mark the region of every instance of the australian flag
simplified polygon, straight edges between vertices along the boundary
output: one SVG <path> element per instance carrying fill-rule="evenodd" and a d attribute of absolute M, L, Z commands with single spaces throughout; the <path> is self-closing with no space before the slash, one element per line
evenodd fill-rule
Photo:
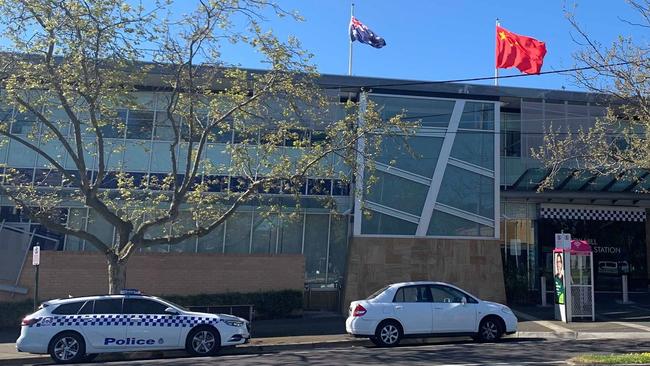
<path fill-rule="evenodd" d="M 386 44 L 385 40 L 381 37 L 377 35 L 365 25 L 358 20 L 352 16 L 350 24 L 350 35 L 351 41 L 358 41 L 369 45 L 375 48 L 383 48 Z"/>

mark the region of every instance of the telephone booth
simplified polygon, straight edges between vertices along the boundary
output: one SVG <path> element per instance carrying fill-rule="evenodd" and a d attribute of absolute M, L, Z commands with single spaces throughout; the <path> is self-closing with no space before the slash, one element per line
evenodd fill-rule
<path fill-rule="evenodd" d="M 555 315 L 556 319 L 566 322 L 570 322 L 576 319 L 588 319 L 595 320 L 594 296 L 593 263 L 593 253 L 590 245 L 585 240 L 571 240 L 569 248 L 556 248 L 553 252 L 553 260 L 555 291 Z"/>

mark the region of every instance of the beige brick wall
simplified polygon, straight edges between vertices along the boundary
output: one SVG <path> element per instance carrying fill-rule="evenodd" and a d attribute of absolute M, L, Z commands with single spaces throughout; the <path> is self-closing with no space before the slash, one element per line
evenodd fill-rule
<path fill-rule="evenodd" d="M 155 295 L 187 295 L 204 293 L 249 292 L 291 289 L 302 290 L 304 285 L 304 257 L 300 255 L 232 255 L 197 253 L 148 253 L 134 255 L 130 258 L 127 269 L 127 287 L 139 289 L 145 293 Z M 41 252 L 39 298 L 43 300 L 64 297 L 107 293 L 107 267 L 105 258 L 102 254 L 87 252 L 48 252 Z M 0 292 L 0 301 L 19 301 L 33 298 L 34 269 L 30 255 L 27 259 L 18 286 L 29 288 L 28 295 L 15 295 L 5 292 Z"/>
<path fill-rule="evenodd" d="M 505 302 L 505 291 L 499 241 L 459 239 L 400 238 L 354 237 L 350 239 L 344 299 L 342 309 L 345 313 L 351 301 L 364 298 L 376 290 L 390 283 L 406 281 L 426 280 L 447 282 L 456 285 L 485 300 Z"/>

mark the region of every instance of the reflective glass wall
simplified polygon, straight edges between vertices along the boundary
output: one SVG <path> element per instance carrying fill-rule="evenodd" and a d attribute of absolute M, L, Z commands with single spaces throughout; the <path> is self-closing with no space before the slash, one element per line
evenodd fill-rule
<path fill-rule="evenodd" d="M 365 184 L 374 183 L 363 197 L 363 209 L 356 208 L 356 219 L 361 223 L 355 229 L 355 235 L 384 235 L 450 237 L 497 237 L 499 228 L 494 224 L 499 211 L 498 173 L 497 146 L 499 146 L 498 120 L 499 102 L 371 94 L 370 98 L 380 109 L 383 117 L 387 119 L 404 112 L 407 119 L 420 121 L 421 127 L 414 136 L 386 138 L 382 144 L 382 153 L 376 159 L 376 171 L 371 179 L 366 171 L 364 177 Z"/>

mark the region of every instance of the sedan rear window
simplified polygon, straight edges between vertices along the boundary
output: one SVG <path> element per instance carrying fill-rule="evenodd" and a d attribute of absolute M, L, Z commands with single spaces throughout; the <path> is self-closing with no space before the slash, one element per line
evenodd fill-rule
<path fill-rule="evenodd" d="M 385 286 L 380 289 L 376 291 L 367 297 L 366 300 L 370 300 L 373 299 L 378 296 L 382 293 L 391 286 Z"/>
<path fill-rule="evenodd" d="M 53 310 L 52 309 L 52 314 L 63 315 L 73 315 L 77 314 L 79 310 L 85 302 L 83 301 L 76 301 L 78 302 L 74 302 L 62 304 L 58 306 Z"/>

